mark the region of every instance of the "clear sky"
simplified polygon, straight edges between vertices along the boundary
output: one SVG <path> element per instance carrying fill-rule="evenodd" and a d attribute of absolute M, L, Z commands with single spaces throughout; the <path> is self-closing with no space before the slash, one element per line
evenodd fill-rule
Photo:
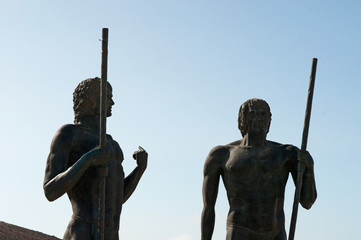
<path fill-rule="evenodd" d="M 52 203 L 46 200 L 42 187 L 45 165 L 51 140 L 59 127 L 73 121 L 72 92 L 79 82 L 90 77 L 100 76 L 101 48 L 101 28 L 109 27 L 109 54 L 108 79 L 113 86 L 114 101 L 113 116 L 108 119 L 108 131 L 119 143 L 125 155 L 124 167 L 127 174 L 136 166 L 131 154 L 141 145 L 150 153 L 148 168 L 134 194 L 124 206 L 121 218 L 120 238 L 131 240 L 200 240 L 201 193 L 203 164 L 210 148 L 242 138 L 237 127 L 238 108 L 247 99 L 255 97 L 264 99 L 269 103 L 273 115 L 268 140 L 300 146 L 312 58 L 319 58 L 308 144 L 308 149 L 314 158 L 318 198 L 310 212 L 300 207 L 295 239 L 319 240 L 360 239 L 361 194 L 359 185 L 361 181 L 360 127 L 361 25 L 361 1 L 251 1 L 233 0 L 217 1 L 171 0 L 101 1 L 89 0 L 39 1 L 1 1 L 0 19 L 1 127 L 0 151 L 1 161 L 0 179 L 1 185 L 0 220 L 57 236 L 62 237 L 71 215 L 71 207 L 66 195 Z M 228 206 L 224 188 L 221 183 L 216 208 L 216 225 L 213 240 L 225 239 L 225 224 Z M 291 180 L 287 187 L 285 209 L 288 228 L 292 205 L 294 188 Z"/>

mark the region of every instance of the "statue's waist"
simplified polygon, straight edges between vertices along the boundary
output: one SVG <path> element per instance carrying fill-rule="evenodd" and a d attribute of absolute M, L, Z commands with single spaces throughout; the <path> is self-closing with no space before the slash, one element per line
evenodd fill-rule
<path fill-rule="evenodd" d="M 282 211 L 284 202 L 284 198 L 281 196 L 277 196 L 273 195 L 269 196 L 258 196 L 255 194 L 253 195 L 256 195 L 252 197 L 248 197 L 238 196 L 238 194 L 230 195 L 229 193 L 228 198 L 229 202 L 231 211 L 236 211 L 245 212 L 249 211 L 254 212 L 263 212 L 273 214 L 276 207 L 276 212 L 281 211 Z"/>
<path fill-rule="evenodd" d="M 256 239 L 264 239 L 262 238 L 268 239 L 272 239 L 276 236 L 282 231 L 284 230 L 284 225 L 282 224 L 278 224 L 272 228 L 270 229 L 264 229 L 260 227 L 256 228 L 247 227 L 240 224 L 235 223 L 228 220 L 227 221 L 227 232 L 230 231 L 240 231 L 244 233 L 246 235 L 250 236 L 259 237 Z"/>
<path fill-rule="evenodd" d="M 227 221 L 230 225 L 242 227 L 258 231 L 265 232 L 271 232 L 279 230 L 284 228 L 284 215 L 283 211 L 275 211 L 275 209 L 270 209 L 264 210 L 266 209 L 259 208 L 253 207 L 255 208 L 248 208 L 240 210 L 230 210 L 228 214 Z"/>
<path fill-rule="evenodd" d="M 94 226 L 98 228 L 99 228 L 100 223 L 99 225 L 98 219 L 95 219 L 91 217 L 87 217 L 76 215 L 72 215 L 72 217 L 73 221 L 78 222 L 86 223 Z M 107 224 L 105 224 L 105 231 L 111 232 L 120 230 L 119 229 L 119 225 L 117 224 L 112 225 L 114 226 L 110 226 Z"/>

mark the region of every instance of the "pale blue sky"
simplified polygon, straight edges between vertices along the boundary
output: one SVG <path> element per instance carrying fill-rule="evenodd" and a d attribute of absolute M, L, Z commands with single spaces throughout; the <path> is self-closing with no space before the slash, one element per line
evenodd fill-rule
<path fill-rule="evenodd" d="M 24 1 L 1 1 L 0 20 L 1 37 L 0 42 L 1 103 L 2 109 L 0 150 L 1 162 L 0 179 L 1 185 L 0 220 L 61 237 L 70 219 L 71 207 L 66 195 L 51 203 L 43 196 L 42 184 L 46 159 L 52 137 L 60 125 L 73 122 L 72 93 L 78 82 L 90 77 L 100 76 L 101 28 L 109 27 L 109 56 L 108 79 L 113 86 L 114 101 L 113 116 L 108 119 L 108 131 L 120 144 L 125 154 L 124 166 L 127 174 L 136 166 L 130 155 L 141 144 L 149 153 L 149 166 L 135 193 L 124 206 L 121 221 L 120 238 L 131 240 L 200 240 L 201 191 L 203 162 L 213 146 L 229 143 L 242 137 L 237 128 L 238 107 L 246 100 L 254 97 L 263 98 L 269 103 L 273 115 L 268 140 L 300 146 L 311 63 L 313 57 L 319 58 L 308 144 L 308 148 L 315 161 L 315 171 L 319 197 L 310 212 L 300 208 L 295 239 L 319 240 L 360 239 L 359 218 L 361 214 L 359 185 L 361 181 L 360 140 L 361 130 L 360 97 L 361 55 L 361 3 L 357 1 L 192 1 L 188 0 L 128 1 Z M 225 239 L 225 223 L 228 205 L 222 183 L 216 206 L 217 217 L 214 240 Z M 285 209 L 288 227 L 291 211 L 294 188 L 290 181 L 287 188 Z"/>

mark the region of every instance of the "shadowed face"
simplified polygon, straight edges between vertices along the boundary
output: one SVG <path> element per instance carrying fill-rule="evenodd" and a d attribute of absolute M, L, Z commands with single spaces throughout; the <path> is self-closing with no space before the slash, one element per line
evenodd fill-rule
<path fill-rule="evenodd" d="M 258 134 L 262 133 L 267 134 L 268 132 L 271 120 L 271 114 L 269 106 L 265 100 L 254 98 L 248 100 L 242 104 L 239 111 L 238 120 L 238 127 L 240 130 L 243 137 L 250 132 L 253 134 Z"/>
<path fill-rule="evenodd" d="M 74 122 L 77 123 L 82 119 L 88 117 L 100 114 L 100 78 L 91 78 L 85 80 L 81 82 L 75 90 L 73 94 L 73 99 L 74 105 L 73 107 L 75 115 L 75 119 Z M 107 117 L 112 116 L 112 107 L 114 104 L 111 85 L 107 82 Z"/>
<path fill-rule="evenodd" d="M 93 110 L 88 109 L 94 114 L 99 115 L 100 113 L 100 89 L 96 87 L 89 91 L 87 101 L 89 101 L 89 108 L 92 108 Z M 112 107 L 115 103 L 114 104 L 112 90 L 109 86 L 107 89 L 107 117 L 111 116 L 112 114 Z"/>
<path fill-rule="evenodd" d="M 108 94 L 107 99 L 107 117 L 111 116 L 112 114 L 112 106 L 115 105 L 115 101 L 114 103 L 113 98 L 112 89 L 109 89 L 108 87 L 107 96 Z"/>
<path fill-rule="evenodd" d="M 248 110 L 247 115 L 247 117 L 248 133 L 259 135 L 257 134 L 262 134 L 266 135 L 268 133 L 270 122 L 270 113 L 267 106 L 262 102 L 255 102 L 257 103 L 251 105 Z"/>

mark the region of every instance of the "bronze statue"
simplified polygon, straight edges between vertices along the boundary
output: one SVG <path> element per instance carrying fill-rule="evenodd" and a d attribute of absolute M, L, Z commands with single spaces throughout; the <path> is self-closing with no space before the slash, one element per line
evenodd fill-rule
<path fill-rule="evenodd" d="M 108 169 L 108 175 L 106 179 L 105 202 L 104 239 L 109 240 L 119 239 L 118 232 L 122 204 L 131 196 L 147 166 L 147 152 L 140 147 L 138 151 L 134 152 L 133 157 L 137 163 L 137 167 L 125 178 L 122 165 L 123 153 L 118 144 L 110 135 L 106 135 L 106 148 L 98 148 L 99 142 L 100 78 L 91 78 L 83 81 L 76 88 L 73 95 L 75 119 L 73 124 L 68 124 L 61 127 L 54 136 L 47 161 L 43 188 L 48 201 L 53 201 L 67 193 L 72 205 L 73 214 L 64 236 L 64 240 L 93 240 L 98 233 L 99 225 L 98 221 L 99 195 L 99 182 L 101 177 L 98 173 L 98 168 L 106 166 Z M 113 105 L 111 84 L 107 83 L 107 100 L 108 98 L 107 117 L 111 116 L 111 109 Z"/>
<path fill-rule="evenodd" d="M 271 119 L 271 114 L 269 106 L 263 99 L 249 99 L 240 108 L 238 120 L 238 126 L 243 137 L 242 139 L 223 146 L 217 146 L 211 150 L 205 162 L 204 168 L 203 197 L 204 206 L 202 214 L 202 240 L 211 240 L 213 232 L 215 219 L 215 212 L 214 208 L 217 196 L 220 177 L 222 177 L 230 207 L 227 219 L 227 240 L 286 240 L 284 209 L 284 193 L 287 180 L 290 172 L 295 182 L 297 177 L 297 165 L 299 161 L 305 165 L 305 169 L 300 199 L 301 205 L 307 209 L 311 208 L 317 196 L 315 184 L 313 165 L 313 159 L 307 151 L 302 151 L 291 145 L 286 145 L 266 140 L 266 136 L 269 130 Z"/>

